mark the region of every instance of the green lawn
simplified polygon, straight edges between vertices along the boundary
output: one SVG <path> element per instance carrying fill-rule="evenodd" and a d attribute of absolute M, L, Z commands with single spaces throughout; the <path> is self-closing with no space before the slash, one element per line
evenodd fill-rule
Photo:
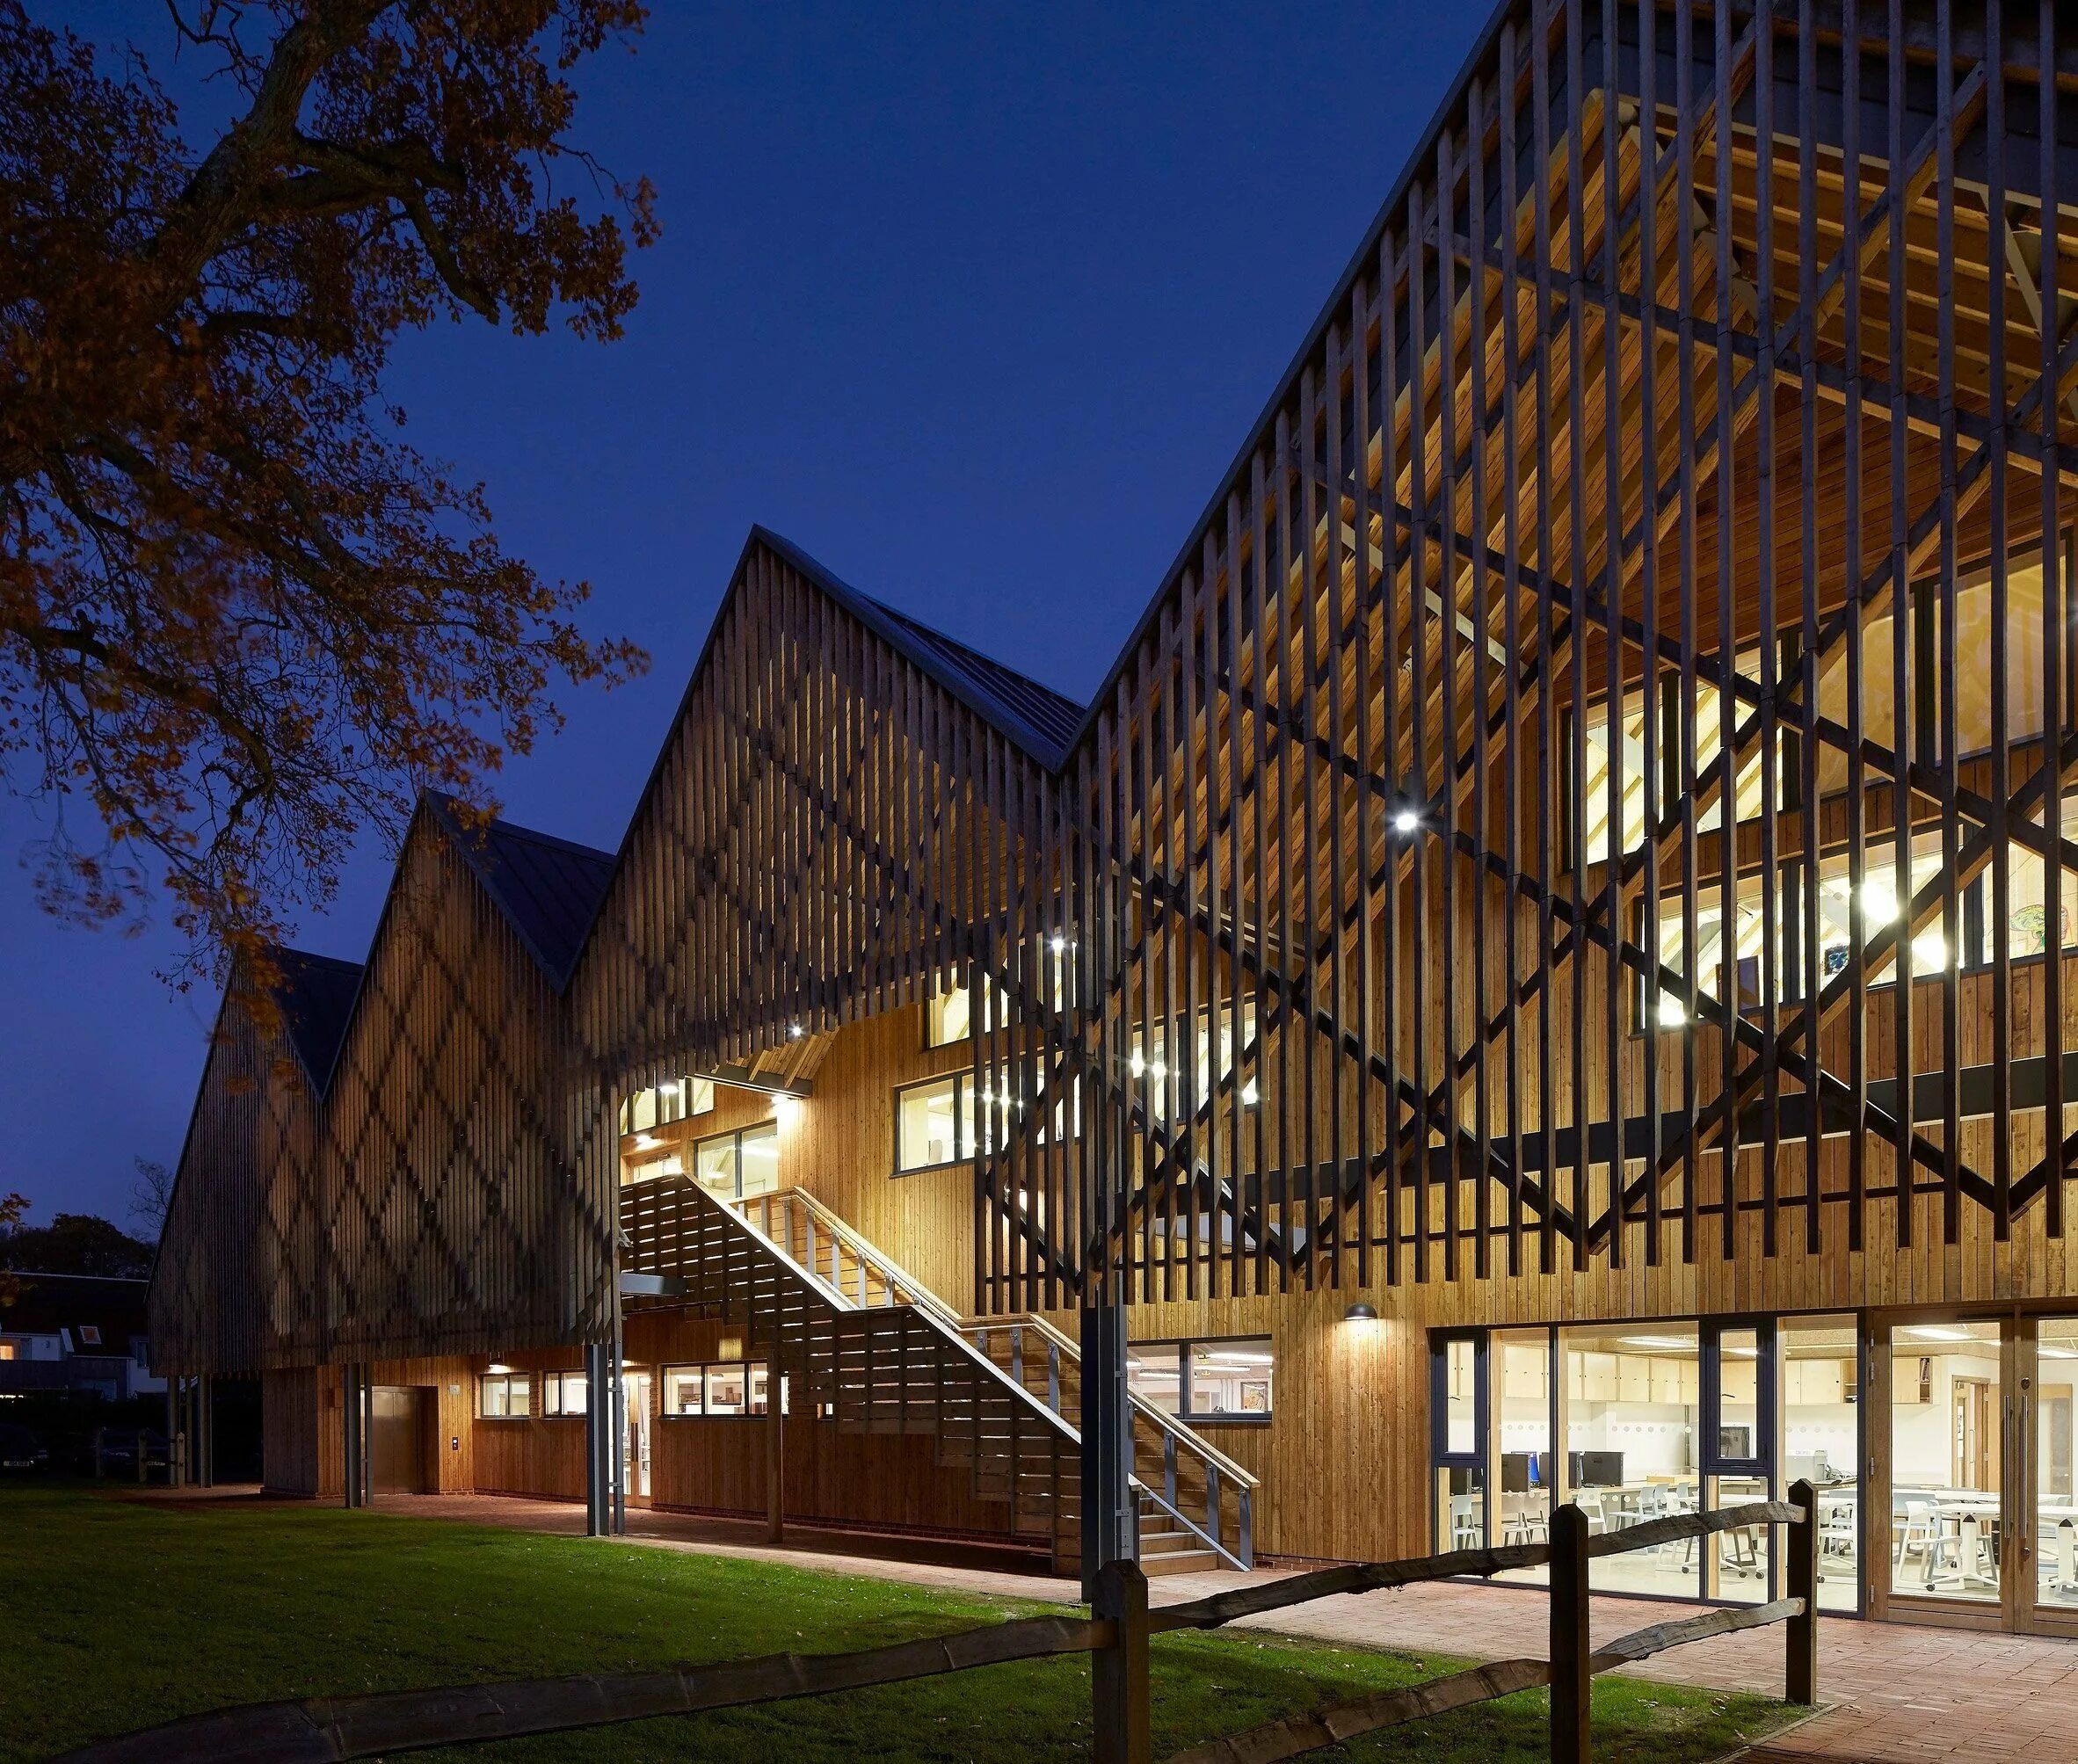
<path fill-rule="evenodd" d="M 1047 1608 L 702 1556 L 309 1506 L 161 1506 L 60 1487 L 0 1488 L 0 1760 L 32 1760 L 86 1739 L 233 1702 L 748 1657 L 782 1651 L 832 1651 L 937 1633 Z M 873 1690 L 471 1749 L 524 1764 L 549 1760 L 1071 1760 L 1088 1755 L 1088 1663 L 1069 1659 L 1004 1666 Z M 1158 1757 L 1187 1743 L 1450 1670 L 1451 1659 L 1338 1649 L 1234 1633 L 1159 1637 L 1152 1646 Z M 1595 1687 L 1596 1758 L 1676 1764 L 1719 1757 L 1781 1722 L 1783 1708 L 1769 1701 L 1604 1678 Z M 1544 1698 L 1539 1691 L 1426 1723 L 1321 1757 L 1483 1760 L 1541 1758 Z"/>

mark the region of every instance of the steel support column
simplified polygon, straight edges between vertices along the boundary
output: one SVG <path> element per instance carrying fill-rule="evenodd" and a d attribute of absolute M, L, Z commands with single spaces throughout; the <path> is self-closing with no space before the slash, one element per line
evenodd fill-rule
<path fill-rule="evenodd" d="M 586 1534 L 596 1537 L 614 1532 L 614 1500 L 618 1462 L 617 1399 L 618 1377 L 609 1344 L 589 1344 L 585 1347 L 586 1456 Z"/>
<path fill-rule="evenodd" d="M 1137 1518 L 1130 1485 L 1132 1444 L 1126 1376 L 1126 1324 L 1123 1306 L 1110 1303 L 1083 1310 L 1080 1314 L 1081 1376 L 1079 1423 L 1082 1443 L 1081 1486 L 1084 1506 L 1082 1534 L 1084 1594 L 1093 1599 L 1100 1572 L 1109 1563 L 1137 1560 Z"/>

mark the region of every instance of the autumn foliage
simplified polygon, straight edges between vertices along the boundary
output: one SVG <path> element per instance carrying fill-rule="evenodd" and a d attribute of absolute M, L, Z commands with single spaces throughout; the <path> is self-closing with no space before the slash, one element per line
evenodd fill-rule
<path fill-rule="evenodd" d="M 421 785 L 483 802 L 497 767 L 555 727 L 563 687 L 622 679 L 643 662 L 632 645 L 586 636 L 576 620 L 586 585 L 545 580 L 498 544 L 482 492 L 411 447 L 382 382 L 397 338 L 448 317 L 611 340 L 636 298 L 624 256 L 654 235 L 650 188 L 615 181 L 570 141 L 578 65 L 640 29 L 636 0 L 328 0 L 176 4 L 165 33 L 185 84 L 229 102 L 229 127 L 194 142 L 143 46 L 111 54 L 0 1 L 0 765 L 10 789 L 42 800 L 34 871 L 53 910 L 91 920 L 125 919 L 163 888 L 195 949 L 258 962 L 288 912 L 330 897 L 340 853 L 366 825 L 396 831 Z"/>

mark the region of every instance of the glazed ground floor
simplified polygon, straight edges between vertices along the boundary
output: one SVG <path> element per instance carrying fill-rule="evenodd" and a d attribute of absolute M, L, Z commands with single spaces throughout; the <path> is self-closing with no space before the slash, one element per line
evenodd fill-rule
<path fill-rule="evenodd" d="M 1374 1560 L 1488 1544 L 1544 1542 L 1553 1506 L 1576 1502 L 1597 1534 L 1671 1514 L 1781 1497 L 1798 1479 L 1813 1483 L 1820 1509 L 1821 1608 L 1833 1613 L 2078 1637 L 2078 1305 L 2067 1301 L 1796 1306 L 1760 1292 L 1724 1308 L 1679 1307 L 1679 1293 L 1632 1294 L 1635 1308 L 1616 1314 L 1606 1270 L 1538 1315 L 1508 1281 L 1136 1305 L 1129 1378 L 1150 1400 L 1173 1402 L 1200 1432 L 1260 1477 L 1258 1550 L 1267 1557 Z M 1595 1590 L 1646 1597 L 1762 1604 L 1785 1591 L 1766 1531 L 1597 1558 Z M 1630 1275 L 1638 1287 L 1677 1285 L 1681 1270 Z"/>

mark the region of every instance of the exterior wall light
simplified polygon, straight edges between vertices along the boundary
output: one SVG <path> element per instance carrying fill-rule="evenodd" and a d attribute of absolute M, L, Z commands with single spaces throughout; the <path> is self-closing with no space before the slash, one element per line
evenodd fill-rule
<path fill-rule="evenodd" d="M 1395 814 L 1392 824 L 1395 830 L 1403 833 L 1408 833 L 1417 830 L 1421 821 L 1418 812 L 1411 809 L 1402 809 Z"/>
<path fill-rule="evenodd" d="M 804 1026 L 799 1022 L 795 1022 L 789 1027 L 788 1033 L 789 1039 L 798 1040 L 803 1038 L 805 1032 Z"/>
<path fill-rule="evenodd" d="M 800 1099 L 789 1095 L 779 1094 L 773 1097 L 772 1110 L 773 1120 L 781 1131 L 789 1130 L 798 1122 L 803 1106 Z"/>
<path fill-rule="evenodd" d="M 1369 1303 L 1359 1301 L 1349 1305 L 1344 1314 L 1343 1321 L 1355 1323 L 1378 1321 L 1378 1314 L 1375 1307 Z"/>

